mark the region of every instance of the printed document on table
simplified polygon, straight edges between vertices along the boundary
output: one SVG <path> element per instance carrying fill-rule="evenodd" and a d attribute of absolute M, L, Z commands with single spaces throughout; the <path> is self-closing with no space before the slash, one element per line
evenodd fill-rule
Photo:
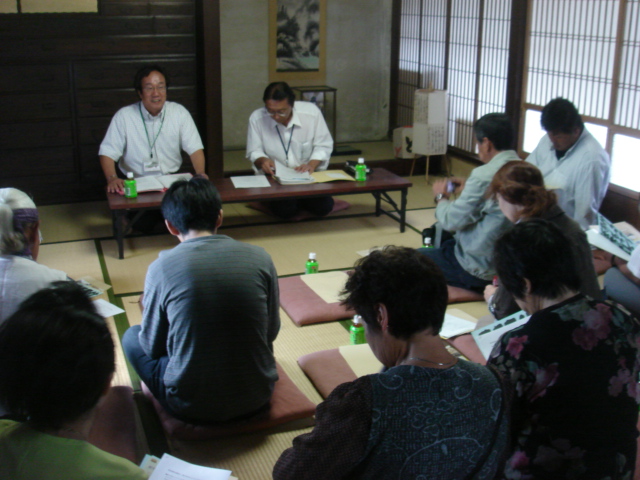
<path fill-rule="evenodd" d="M 235 188 L 253 188 L 268 187 L 271 185 L 265 175 L 247 175 L 245 176 L 232 176 L 231 179 L 233 184 Z"/>
<path fill-rule="evenodd" d="M 231 471 L 195 465 L 177 458 L 165 453 L 149 478 L 149 480 L 229 480 Z"/>
<path fill-rule="evenodd" d="M 275 179 L 283 185 L 300 184 L 306 184 L 316 182 L 311 176 L 309 172 L 298 172 L 293 169 L 286 166 L 278 162 L 276 165 Z"/>

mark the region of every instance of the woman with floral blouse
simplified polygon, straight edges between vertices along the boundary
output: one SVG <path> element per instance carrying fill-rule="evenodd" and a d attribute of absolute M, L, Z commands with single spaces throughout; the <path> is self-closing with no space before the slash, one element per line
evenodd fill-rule
<path fill-rule="evenodd" d="M 632 478 L 635 466 L 638 411 L 638 393 L 637 384 L 639 367 L 640 325 L 638 321 L 612 304 L 595 300 L 578 293 L 579 283 L 569 241 L 557 227 L 543 220 L 532 220 L 515 225 L 496 242 L 494 259 L 501 284 L 531 316 L 526 324 L 503 335 L 493 351 L 488 362 L 509 376 L 515 388 L 513 411 L 513 451 L 505 468 L 505 478 L 572 478 L 605 479 Z"/>

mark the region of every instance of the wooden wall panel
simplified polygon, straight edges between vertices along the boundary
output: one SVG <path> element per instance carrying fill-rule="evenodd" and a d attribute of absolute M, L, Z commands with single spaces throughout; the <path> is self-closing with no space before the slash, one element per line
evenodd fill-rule
<path fill-rule="evenodd" d="M 195 21 L 193 16 L 174 16 L 168 17 L 158 16 L 154 18 L 154 29 L 157 34 L 193 34 L 196 28 Z"/>
<path fill-rule="evenodd" d="M 19 94 L 0 97 L 0 108 L 3 122 L 17 122 L 34 119 L 45 119 L 68 118 L 70 114 L 69 94 L 65 93 L 43 93 L 41 94 Z"/>
<path fill-rule="evenodd" d="M 146 2 L 138 2 L 132 1 L 127 3 L 103 2 L 101 4 L 101 14 L 107 16 L 115 16 L 119 17 L 134 16 L 140 16 L 149 15 L 149 9 Z"/>
<path fill-rule="evenodd" d="M 32 176 L 37 171 L 39 175 L 74 174 L 75 168 L 73 157 L 73 152 L 71 147 L 50 147 L 35 149 L 14 150 L 6 154 L 4 158 L 6 162 L 3 166 L 2 175 L 8 177 L 27 177 Z"/>
<path fill-rule="evenodd" d="M 22 92 L 39 92 L 66 91 L 69 87 L 68 69 L 66 65 L 62 64 L 55 65 L 35 65 L 13 66 L 4 66 L 2 74 L 0 77 L 0 94 L 4 94 Z M 21 79 L 17 83 L 16 79 Z"/>
<path fill-rule="evenodd" d="M 5 160 L 9 154 L 11 149 L 48 147 L 52 147 L 73 144 L 73 126 L 69 119 L 60 121 L 42 122 L 20 123 L 17 122 L 0 125 L 0 150 L 1 154 L 0 163 L 2 166 L 2 176 L 6 175 L 4 170 L 5 164 Z"/>
<path fill-rule="evenodd" d="M 112 117 L 109 116 L 105 117 L 83 118 L 78 121 L 78 141 L 80 145 L 99 145 L 103 139 Z"/>
<path fill-rule="evenodd" d="M 76 88 L 80 90 L 91 89 L 130 89 L 133 98 L 136 94 L 133 88 L 133 78 L 135 71 L 143 65 L 158 63 L 169 73 L 170 87 L 185 86 L 193 86 L 196 82 L 196 72 L 195 57 L 184 57 L 177 59 L 162 59 L 157 61 L 153 59 L 126 61 L 113 60 L 82 62 L 75 62 L 74 67 Z"/>
<path fill-rule="evenodd" d="M 154 18 L 149 16 L 113 17 L 106 17 L 96 14 L 77 13 L 79 14 L 49 15 L 45 14 L 15 15 L 0 15 L 0 38 L 15 39 L 69 38 L 69 32 L 78 38 L 85 37 L 93 37 L 97 31 L 104 36 L 130 35 L 134 32 L 139 35 L 154 35 Z M 60 29 L 60 20 L 64 21 L 64 29 Z"/>
<path fill-rule="evenodd" d="M 85 179 L 103 179 L 103 174 L 99 162 L 98 155 L 99 147 L 99 143 L 95 143 L 93 144 L 80 146 L 80 165 L 84 181 Z"/>
<path fill-rule="evenodd" d="M 184 54 L 193 53 L 195 47 L 193 35 L 168 35 L 164 36 L 144 35 L 128 35 L 126 36 L 106 36 L 98 38 L 85 37 L 77 38 L 73 41 L 63 38 L 41 39 L 11 39 L 3 40 L 0 52 L 0 58 L 8 60 L 19 60 L 29 56 L 43 59 L 45 55 L 49 58 L 62 57 L 91 57 L 105 55 L 130 55 L 133 50 L 141 56 Z"/>
<path fill-rule="evenodd" d="M 178 1 L 172 2 L 154 1 L 150 2 L 144 1 L 116 0 L 101 1 L 101 14 L 106 15 L 124 16 L 139 15 L 194 15 L 194 3 L 190 1 Z"/>

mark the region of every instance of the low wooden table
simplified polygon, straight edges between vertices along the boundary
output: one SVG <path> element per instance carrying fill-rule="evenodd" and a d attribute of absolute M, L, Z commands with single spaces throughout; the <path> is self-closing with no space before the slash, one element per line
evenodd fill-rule
<path fill-rule="evenodd" d="M 379 217 L 382 212 L 400 223 L 400 232 L 405 232 L 406 220 L 406 208 L 408 188 L 412 186 L 411 182 L 382 168 L 375 168 L 365 182 L 338 181 L 303 185 L 281 185 L 269 177 L 270 187 L 250 188 L 235 188 L 231 179 L 227 178 L 211 180 L 218 190 L 223 204 L 262 201 L 290 198 L 302 198 L 370 193 L 376 198 L 375 214 Z M 117 241 L 119 258 L 123 259 L 124 249 L 124 222 L 127 212 L 133 211 L 138 212 L 154 209 L 159 209 L 164 192 L 149 192 L 140 194 L 134 199 L 130 199 L 118 194 L 107 194 L 109 207 L 112 212 L 114 237 Z M 387 194 L 393 191 L 401 191 L 401 200 L 399 205 Z M 382 209 L 381 204 L 382 199 L 392 207 L 390 211 Z"/>

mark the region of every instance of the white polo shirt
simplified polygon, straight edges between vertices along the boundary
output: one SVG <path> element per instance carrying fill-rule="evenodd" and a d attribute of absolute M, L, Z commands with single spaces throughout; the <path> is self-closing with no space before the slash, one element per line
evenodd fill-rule
<path fill-rule="evenodd" d="M 160 113 L 155 116 L 151 115 L 140 102 L 122 108 L 114 115 L 103 141 L 100 146 L 99 154 L 111 158 L 117 162 L 120 169 L 125 175 L 130 171 L 136 176 L 149 176 L 173 173 L 180 169 L 182 162 L 181 149 L 190 155 L 204 147 L 192 117 L 186 108 L 175 102 L 166 101 Z"/>

